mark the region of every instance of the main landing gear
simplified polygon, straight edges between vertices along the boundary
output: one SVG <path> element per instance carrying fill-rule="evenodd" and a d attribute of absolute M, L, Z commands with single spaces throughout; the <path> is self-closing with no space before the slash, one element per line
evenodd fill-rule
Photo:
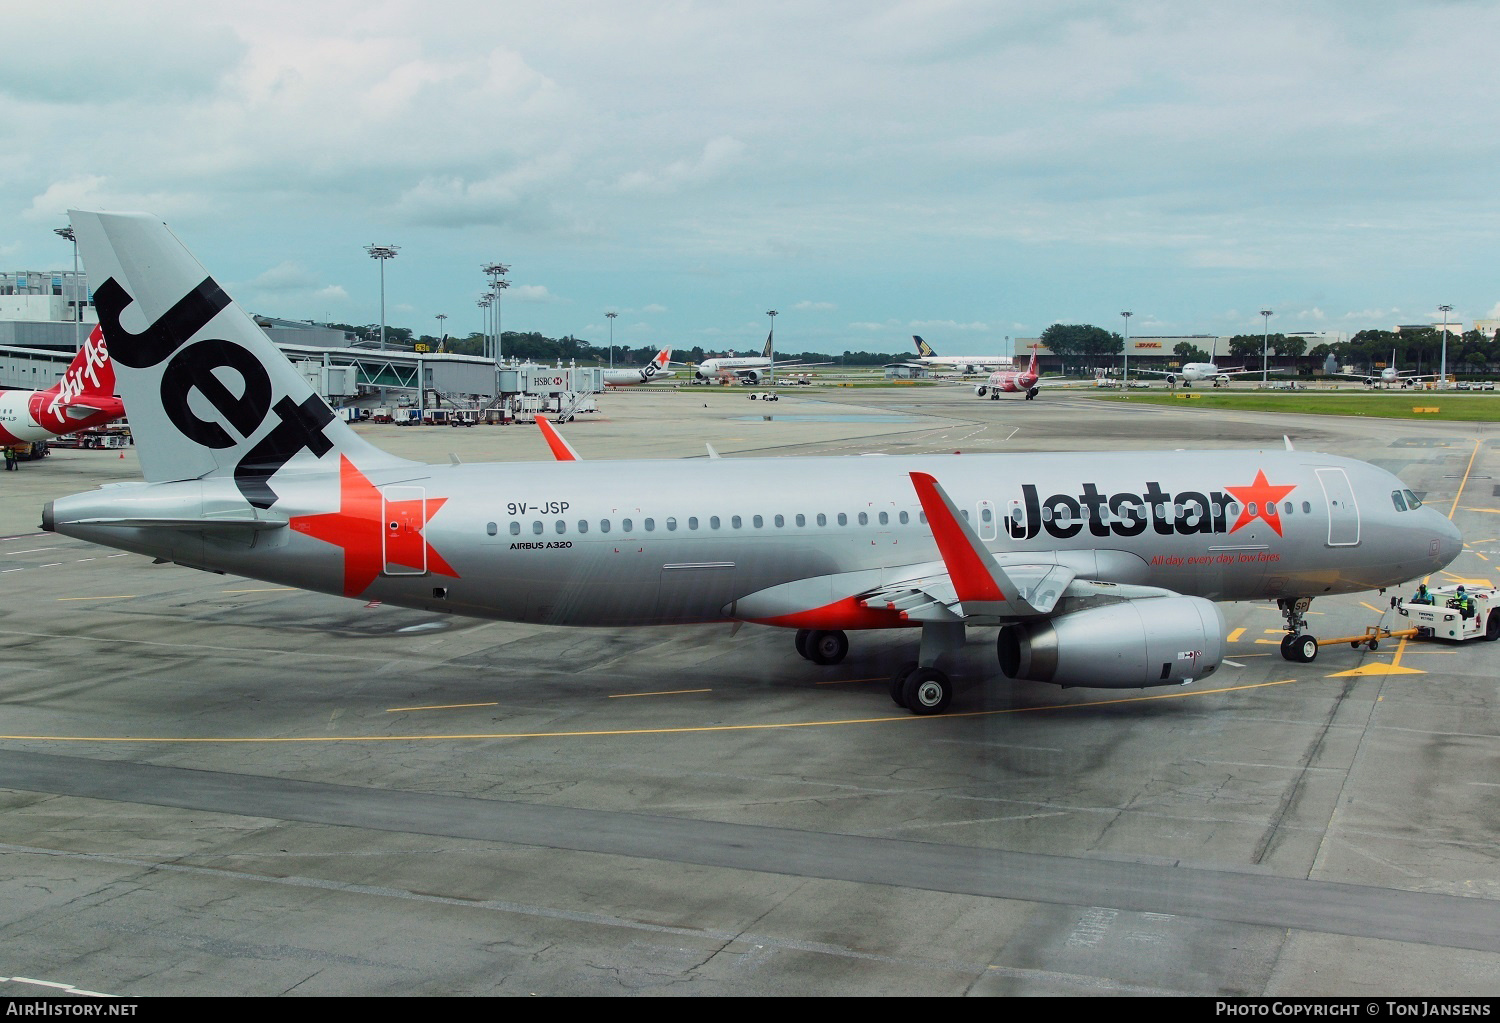
<path fill-rule="evenodd" d="M 918 660 L 905 663 L 890 680 L 890 695 L 894 703 L 919 715 L 939 714 L 948 708 L 954 693 L 953 683 L 945 673 L 934 666 L 941 656 L 963 648 L 966 638 L 963 623 L 929 623 L 923 623 Z M 850 648 L 844 631 L 802 629 L 796 633 L 795 646 L 798 654 L 818 664 L 835 664 L 843 660 Z"/>
<path fill-rule="evenodd" d="M 1285 660 L 1302 663 L 1310 663 L 1315 659 L 1318 649 L 1318 642 L 1316 638 L 1304 632 L 1307 624 L 1305 616 L 1312 598 L 1308 597 L 1278 598 L 1277 604 L 1285 620 L 1288 633 L 1280 643 L 1281 654 Z"/>

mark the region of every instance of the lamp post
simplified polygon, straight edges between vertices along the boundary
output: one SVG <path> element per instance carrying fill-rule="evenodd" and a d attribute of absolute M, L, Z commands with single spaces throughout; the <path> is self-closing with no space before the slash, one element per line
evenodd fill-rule
<path fill-rule="evenodd" d="M 1263 308 L 1260 312 L 1263 318 L 1263 365 L 1262 384 L 1263 390 L 1267 385 L 1268 335 L 1268 326 L 1269 316 L 1273 314 L 1273 310 Z"/>
<path fill-rule="evenodd" d="M 1447 319 L 1447 313 L 1452 310 L 1452 305 L 1440 305 L 1439 309 L 1444 313 L 1443 328 L 1440 382 L 1440 387 L 1445 390 L 1448 384 L 1446 370 L 1446 343 L 1448 338 Z"/>
<path fill-rule="evenodd" d="M 491 284 L 494 295 L 496 325 L 495 334 L 495 360 L 499 362 L 503 353 L 503 324 L 501 318 L 502 311 L 500 303 L 500 293 L 511 285 L 503 276 L 510 270 L 510 266 L 497 261 L 484 265 L 481 269 L 491 280 Z"/>
<path fill-rule="evenodd" d="M 483 312 L 482 334 L 483 334 L 482 354 L 487 357 L 490 353 L 489 310 L 492 303 L 492 297 L 487 293 L 477 301 L 477 305 Z"/>
<path fill-rule="evenodd" d="M 1122 311 L 1120 315 L 1124 318 L 1125 328 L 1124 351 L 1124 359 L 1122 373 L 1122 389 L 1128 390 L 1128 363 L 1130 343 L 1130 331 L 1129 326 L 1130 318 L 1133 314 L 1132 311 Z"/>
<path fill-rule="evenodd" d="M 613 367 L 613 320 L 617 317 L 617 313 L 613 311 L 609 311 L 604 313 L 609 321 L 609 363 L 611 370 Z"/>
<path fill-rule="evenodd" d="M 381 307 L 380 328 L 380 350 L 384 351 L 386 347 L 386 327 L 384 273 L 384 262 L 396 256 L 399 247 L 394 245 L 379 245 L 371 244 L 366 246 L 366 250 L 370 257 L 378 261 L 380 266 L 380 303 Z"/>
<path fill-rule="evenodd" d="M 73 278 L 71 283 L 72 297 L 72 302 L 75 312 L 75 345 L 81 349 L 81 318 L 82 304 L 79 297 L 78 278 L 78 253 L 76 236 L 73 228 L 69 226 L 52 230 L 60 237 L 70 241 L 73 247 Z"/>
<path fill-rule="evenodd" d="M 778 311 L 774 309 L 769 309 L 766 313 L 770 319 L 770 330 L 768 334 L 768 344 L 770 351 L 769 357 L 770 361 L 769 368 L 769 374 L 770 386 L 774 388 L 775 384 L 774 370 L 775 370 L 774 354 L 775 350 L 774 345 L 774 324 Z"/>
<path fill-rule="evenodd" d="M 436 318 L 438 322 L 438 350 L 441 351 L 444 347 L 444 342 L 445 336 L 443 332 L 443 321 L 448 318 L 446 314 L 436 314 Z"/>

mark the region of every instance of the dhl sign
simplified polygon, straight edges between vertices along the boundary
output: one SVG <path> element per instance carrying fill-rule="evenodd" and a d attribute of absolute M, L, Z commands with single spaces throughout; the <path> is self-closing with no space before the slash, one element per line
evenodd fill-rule
<path fill-rule="evenodd" d="M 1161 342 L 1134 342 L 1133 347 L 1137 349 L 1160 349 L 1162 346 Z"/>

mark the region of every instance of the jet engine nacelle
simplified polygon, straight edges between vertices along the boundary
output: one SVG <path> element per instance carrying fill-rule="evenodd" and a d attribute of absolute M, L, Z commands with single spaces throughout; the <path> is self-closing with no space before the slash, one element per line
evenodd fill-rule
<path fill-rule="evenodd" d="M 974 392 L 976 396 L 983 397 L 988 393 L 988 388 L 985 384 L 975 385 Z"/>
<path fill-rule="evenodd" d="M 748 386 L 754 386 L 759 384 L 762 379 L 762 372 L 752 369 L 741 371 L 741 382 Z"/>
<path fill-rule="evenodd" d="M 1201 597 L 1176 596 L 1130 600 L 1079 611 L 1049 619 L 1010 626 L 1001 631 L 996 645 L 1001 671 L 1009 678 L 1058 684 L 1065 687 L 1132 688 L 1182 684 L 1211 675 L 1220 665 L 1224 652 L 1224 619 L 1216 604 Z"/>
<path fill-rule="evenodd" d="M 1177 378 L 1175 374 L 1166 374 L 1165 381 L 1168 386 L 1173 386 L 1177 383 Z"/>

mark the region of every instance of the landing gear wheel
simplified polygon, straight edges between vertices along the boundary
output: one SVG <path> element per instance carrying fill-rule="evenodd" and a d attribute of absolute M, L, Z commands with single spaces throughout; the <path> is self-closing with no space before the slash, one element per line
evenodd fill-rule
<path fill-rule="evenodd" d="M 806 629 L 799 629 L 796 633 L 794 643 L 795 649 L 798 655 L 806 659 L 810 659 L 807 642 L 812 630 Z"/>
<path fill-rule="evenodd" d="M 1281 642 L 1280 646 L 1282 655 L 1285 660 L 1300 663 L 1310 663 L 1315 659 L 1319 644 L 1314 636 L 1302 634 L 1288 634 Z"/>
<path fill-rule="evenodd" d="M 816 630 L 811 632 L 805 643 L 808 658 L 817 664 L 828 665 L 840 663 L 847 654 L 849 646 L 845 632 L 834 630 Z"/>
<path fill-rule="evenodd" d="M 919 668 L 907 677 L 903 690 L 904 705 L 915 714 L 922 715 L 939 714 L 947 708 L 952 699 L 952 685 L 946 674 L 936 668 Z"/>
<path fill-rule="evenodd" d="M 919 668 L 919 664 L 915 661 L 904 663 L 892 678 L 890 686 L 890 697 L 896 705 L 903 708 L 907 707 L 905 700 L 905 686 L 909 676 Z"/>

